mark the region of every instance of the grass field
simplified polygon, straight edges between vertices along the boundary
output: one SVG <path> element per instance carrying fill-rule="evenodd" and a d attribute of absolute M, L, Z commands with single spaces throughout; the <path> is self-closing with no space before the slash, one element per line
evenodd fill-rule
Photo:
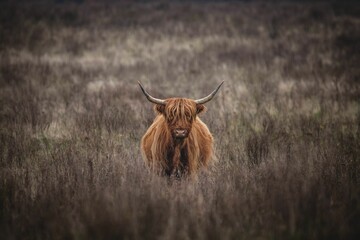
<path fill-rule="evenodd" d="M 110 4 L 43 4 L 18 6 L 0 3 L 0 228 L 1 239 L 359 239 L 360 233 L 360 6 L 355 4 L 263 3 L 186 3 Z M 199 98 L 209 94 L 223 79 L 225 83 L 213 101 L 207 104 L 208 111 L 201 116 L 215 138 L 215 163 L 206 171 L 201 172 L 197 180 L 168 181 L 149 172 L 142 160 L 139 146 L 141 138 L 155 116 L 152 107 L 140 91 L 136 81 L 141 81 L 151 94 L 160 98 L 177 96 Z"/>

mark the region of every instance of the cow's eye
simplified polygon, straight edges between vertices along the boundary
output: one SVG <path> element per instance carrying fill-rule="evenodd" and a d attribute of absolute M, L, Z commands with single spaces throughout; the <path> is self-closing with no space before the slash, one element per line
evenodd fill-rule
<path fill-rule="evenodd" d="M 187 120 L 191 120 L 192 116 L 190 114 L 186 114 L 186 116 Z"/>
<path fill-rule="evenodd" d="M 173 117 L 172 116 L 168 116 L 168 118 L 167 118 L 170 123 L 173 119 Z"/>

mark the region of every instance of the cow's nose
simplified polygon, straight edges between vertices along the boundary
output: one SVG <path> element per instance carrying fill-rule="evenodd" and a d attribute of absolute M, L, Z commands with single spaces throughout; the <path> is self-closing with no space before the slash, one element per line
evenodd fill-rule
<path fill-rule="evenodd" d="M 176 130 L 175 130 L 177 134 L 185 134 L 186 132 L 187 131 L 182 129 L 178 129 Z"/>
<path fill-rule="evenodd" d="M 188 132 L 186 129 L 176 129 L 175 131 L 175 135 L 178 137 L 186 137 Z"/>

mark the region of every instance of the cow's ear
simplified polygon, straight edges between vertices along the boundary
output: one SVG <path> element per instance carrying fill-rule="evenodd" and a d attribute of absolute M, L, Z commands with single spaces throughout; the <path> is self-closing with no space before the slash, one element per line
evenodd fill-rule
<path fill-rule="evenodd" d="M 154 108 L 157 113 L 163 114 L 165 110 L 165 106 L 163 105 L 156 104 Z"/>
<path fill-rule="evenodd" d="M 206 107 L 205 106 L 201 104 L 197 104 L 196 107 L 197 114 L 198 114 L 206 110 Z"/>

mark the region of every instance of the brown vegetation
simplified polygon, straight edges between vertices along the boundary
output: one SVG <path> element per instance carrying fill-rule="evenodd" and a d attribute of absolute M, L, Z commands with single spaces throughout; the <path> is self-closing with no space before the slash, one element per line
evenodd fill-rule
<path fill-rule="evenodd" d="M 360 129 L 359 101 L 360 97 L 360 60 L 359 47 L 360 31 L 359 6 L 348 4 L 233 3 L 94 5 L 48 5 L 44 4 L 16 6 L 1 4 L 0 15 L 0 239 L 252 239 L 342 239 L 359 238 L 360 220 Z M 152 122 L 154 113 L 137 86 L 137 81 L 143 82 L 152 94 L 161 98 L 184 96 L 195 99 L 207 94 L 223 79 L 226 83 L 213 101 L 208 104 L 209 111 L 202 118 L 214 136 L 217 162 L 209 172 L 201 174 L 196 182 L 180 181 L 168 185 L 166 180 L 147 171 L 140 154 L 140 139 Z"/>

